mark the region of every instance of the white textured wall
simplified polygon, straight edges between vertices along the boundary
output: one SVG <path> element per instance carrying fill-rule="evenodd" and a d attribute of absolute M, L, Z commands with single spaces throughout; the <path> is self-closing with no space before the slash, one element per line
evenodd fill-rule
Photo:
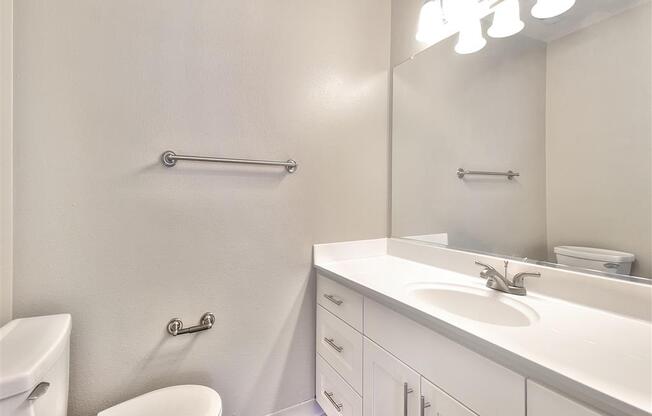
<path fill-rule="evenodd" d="M 12 155 L 13 151 L 12 130 L 13 76 L 13 0 L 0 0 L 0 326 L 11 319 L 12 313 L 13 250 L 13 186 Z"/>
<path fill-rule="evenodd" d="M 22 0 L 16 3 L 15 147 L 15 316 L 70 312 L 73 317 L 71 389 L 71 416 L 86 415 L 151 389 L 179 383 L 202 383 L 217 389 L 224 399 L 225 415 L 259 416 L 314 396 L 314 284 L 311 269 L 312 243 L 381 237 L 387 234 L 387 95 L 389 55 L 389 1 L 365 0 L 304 1 L 102 0 Z M 160 166 L 159 154 L 167 148 L 186 153 L 237 157 L 294 158 L 301 164 L 297 173 L 289 176 L 281 169 L 181 163 L 171 170 Z M 172 339 L 163 328 L 176 315 L 192 326 L 206 310 L 218 315 L 214 330 Z"/>
<path fill-rule="evenodd" d="M 550 43 L 548 48 L 546 141 L 548 201 L 548 241 L 550 252 L 557 245 L 583 245 L 631 252 L 638 256 L 632 274 L 652 278 L 652 202 L 652 50 L 651 9 L 648 3 Z"/>
<path fill-rule="evenodd" d="M 394 69 L 393 94 L 392 177 L 392 236 L 447 233 L 451 246 L 509 255 L 542 258 L 546 257 L 545 170 L 545 44 L 520 35 L 493 42 L 480 52 L 470 55 L 457 55 L 453 50 L 456 39 L 450 38 L 428 49 Z M 520 177 L 511 181 L 503 177 L 469 177 L 462 181 L 455 175 L 458 168 L 474 170 L 505 171 L 510 169 L 521 173 Z"/>

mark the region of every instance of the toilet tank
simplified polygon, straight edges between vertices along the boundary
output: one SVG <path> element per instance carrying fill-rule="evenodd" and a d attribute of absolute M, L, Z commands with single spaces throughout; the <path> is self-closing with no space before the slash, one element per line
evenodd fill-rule
<path fill-rule="evenodd" d="M 8 323 L 0 329 L 0 416 L 66 416 L 68 399 L 71 316 L 67 314 L 17 319 Z"/>
<path fill-rule="evenodd" d="M 606 272 L 627 275 L 631 273 L 632 264 L 635 260 L 634 254 L 624 252 L 590 247 L 568 246 L 559 246 L 554 249 L 558 264 L 577 267 Z"/>

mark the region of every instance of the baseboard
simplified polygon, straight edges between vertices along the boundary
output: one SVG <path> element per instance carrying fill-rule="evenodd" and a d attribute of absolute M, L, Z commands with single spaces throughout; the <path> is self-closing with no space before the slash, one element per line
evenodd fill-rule
<path fill-rule="evenodd" d="M 315 399 L 312 399 L 305 402 L 300 403 L 284 409 L 277 412 L 266 415 L 267 416 L 322 416 L 325 414 L 321 408 L 317 403 Z"/>

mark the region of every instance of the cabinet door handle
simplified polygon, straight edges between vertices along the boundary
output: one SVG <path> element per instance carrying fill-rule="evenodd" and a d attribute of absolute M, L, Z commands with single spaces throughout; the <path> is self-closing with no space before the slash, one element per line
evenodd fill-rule
<path fill-rule="evenodd" d="M 408 394 L 413 393 L 413 389 L 409 387 L 407 382 L 405 382 L 403 392 L 404 392 L 403 396 L 404 400 L 404 416 L 408 416 Z"/>
<path fill-rule="evenodd" d="M 325 396 L 330 402 L 337 410 L 337 411 L 341 413 L 343 408 L 343 404 L 342 403 L 338 403 L 334 400 L 332 391 L 331 393 L 325 390 L 323 392 Z"/>
<path fill-rule="evenodd" d="M 340 353 L 343 351 L 343 347 L 336 344 L 335 343 L 333 338 L 330 338 L 324 337 L 324 341 L 327 343 L 334 349 L 339 353 Z"/>
<path fill-rule="evenodd" d="M 343 300 L 338 299 L 333 295 L 328 294 L 324 294 L 323 296 L 330 301 L 336 305 L 339 306 L 343 304 Z"/>
<path fill-rule="evenodd" d="M 425 416 L 425 409 L 431 407 L 431 405 L 430 403 L 425 401 L 425 397 L 422 395 L 421 394 L 420 401 L 420 416 Z"/>

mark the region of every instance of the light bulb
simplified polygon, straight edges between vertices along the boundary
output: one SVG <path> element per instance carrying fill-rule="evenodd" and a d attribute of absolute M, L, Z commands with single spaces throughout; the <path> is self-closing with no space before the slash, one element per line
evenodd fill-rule
<path fill-rule="evenodd" d="M 485 46 L 487 42 L 482 33 L 482 28 L 480 20 L 477 16 L 467 16 L 461 23 L 458 39 L 458 41 L 455 47 L 455 51 L 459 54 L 470 54 L 479 51 Z"/>
<path fill-rule="evenodd" d="M 564 13 L 574 6 L 576 0 L 538 0 L 536 4 L 533 7 L 531 11 L 532 16 L 539 19 L 545 19 L 554 17 L 560 15 Z"/>
<path fill-rule="evenodd" d="M 520 13 L 519 0 L 505 0 L 497 6 L 494 13 L 492 25 L 487 32 L 488 35 L 494 38 L 505 38 L 516 34 L 522 30 L 525 25 L 520 18 Z"/>
<path fill-rule="evenodd" d="M 443 14 L 440 0 L 426 0 L 423 5 L 420 11 L 418 26 L 418 30 L 416 36 L 416 41 L 427 43 L 433 43 L 438 40 L 443 22 Z"/>

